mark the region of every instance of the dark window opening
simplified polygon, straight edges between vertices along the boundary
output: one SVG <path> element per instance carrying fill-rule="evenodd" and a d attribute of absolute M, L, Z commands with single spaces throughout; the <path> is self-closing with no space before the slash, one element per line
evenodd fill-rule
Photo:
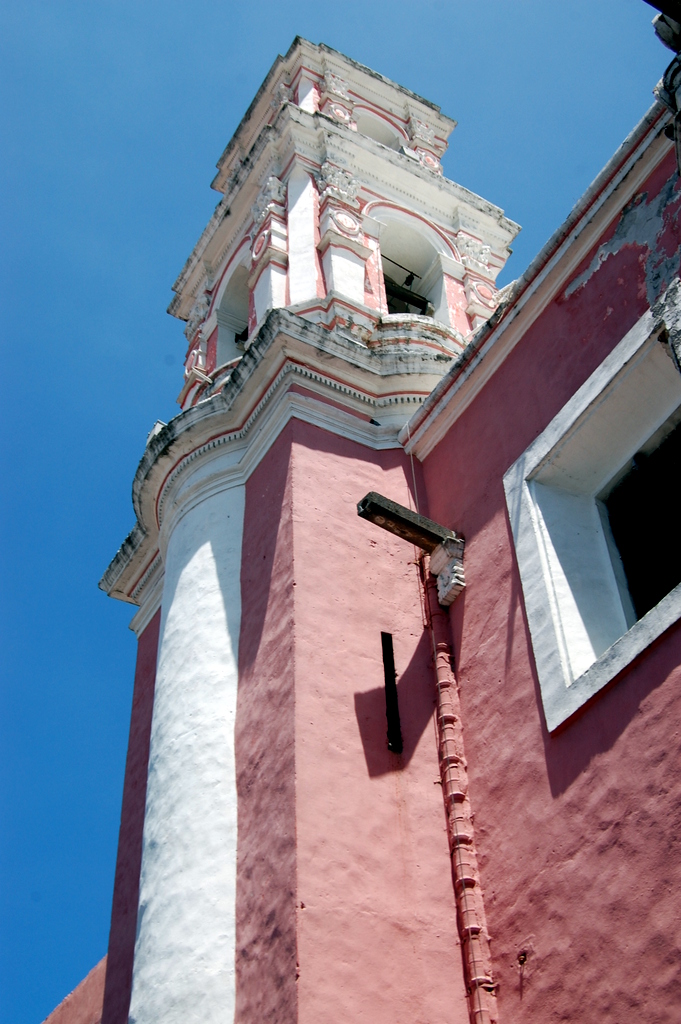
<path fill-rule="evenodd" d="M 401 731 L 396 682 L 396 674 L 394 661 L 393 640 L 392 635 L 381 631 L 381 637 L 384 671 L 386 708 L 387 728 L 387 741 L 388 749 L 394 753 L 401 754 L 403 750 L 403 743 Z"/>
<path fill-rule="evenodd" d="M 403 285 L 400 285 L 384 274 L 384 282 L 389 313 L 406 313 L 420 315 L 431 315 L 432 307 L 427 299 Z"/>
<path fill-rule="evenodd" d="M 248 326 L 246 326 L 241 332 L 235 335 L 235 344 L 238 350 L 243 350 L 248 339 Z"/>
<path fill-rule="evenodd" d="M 433 308 L 427 298 L 412 290 L 416 278 L 421 279 L 415 272 L 383 254 L 382 259 L 395 267 L 397 271 L 403 271 L 405 275 L 403 279 L 401 273 L 396 275 L 402 279 L 401 283 L 384 273 L 384 283 L 389 313 L 404 313 L 433 316 Z"/>
<path fill-rule="evenodd" d="M 679 540 L 679 496 L 681 492 L 681 424 L 677 424 L 670 432 L 668 426 L 662 428 L 663 441 L 646 452 L 647 446 L 633 457 L 631 467 L 612 489 L 604 501 L 613 537 L 619 553 L 636 617 L 641 618 L 681 582 L 681 544 Z"/>

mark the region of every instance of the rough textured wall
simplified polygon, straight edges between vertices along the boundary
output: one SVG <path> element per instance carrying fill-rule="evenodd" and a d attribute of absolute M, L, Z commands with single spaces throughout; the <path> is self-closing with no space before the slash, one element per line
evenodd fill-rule
<path fill-rule="evenodd" d="M 125 775 L 113 898 L 102 1024 L 127 1024 L 130 999 L 137 915 L 150 736 L 160 621 L 160 609 L 139 637 L 128 748 Z"/>
<path fill-rule="evenodd" d="M 195 479 L 189 478 L 174 499 L 174 519 L 168 530 L 159 648 L 150 743 L 137 928 L 129 1024 L 222 1024 L 233 1019 L 235 1002 L 235 920 L 237 836 L 237 805 L 234 743 L 238 679 L 238 649 L 241 607 L 240 576 L 245 487 L 226 479 L 220 457 L 211 464 L 211 490 L 196 501 Z"/>
<path fill-rule="evenodd" d="M 402 452 L 375 452 L 294 420 L 291 469 L 293 512 L 293 585 L 295 593 L 295 747 L 297 868 L 298 1020 L 304 1024 L 330 1019 L 336 1024 L 463 1024 L 468 1019 L 458 938 L 433 716 L 435 691 L 429 644 L 424 628 L 413 548 L 356 516 L 356 502 L 372 488 L 411 506 L 409 465 Z M 388 752 L 381 630 L 393 634 L 404 753 L 399 756 Z"/>
<path fill-rule="evenodd" d="M 88 974 L 72 993 L 66 997 L 45 1020 L 43 1024 L 100 1024 L 102 1017 L 102 1008 L 107 960 L 105 956 Z"/>
<path fill-rule="evenodd" d="M 295 906 L 296 878 L 295 847 L 294 656 L 293 583 L 293 556 L 291 526 L 290 428 L 286 429 L 249 479 L 246 491 L 241 579 L 242 597 L 242 622 L 239 649 L 239 683 L 235 740 L 238 804 L 237 891 L 236 912 L 236 1021 L 240 1024 L 291 1024 L 297 1020 Z"/>
<path fill-rule="evenodd" d="M 562 294 L 551 304 L 423 466 L 431 517 L 465 534 L 467 591 L 453 605 L 452 616 L 479 858 L 503 1022 L 607 1021 L 619 1024 L 678 1021 L 681 998 L 681 864 L 681 765 L 678 724 L 681 711 L 681 627 L 673 628 L 555 736 L 546 731 L 503 494 L 502 475 L 637 320 L 680 264 L 679 186 L 671 156 L 584 261 Z"/>

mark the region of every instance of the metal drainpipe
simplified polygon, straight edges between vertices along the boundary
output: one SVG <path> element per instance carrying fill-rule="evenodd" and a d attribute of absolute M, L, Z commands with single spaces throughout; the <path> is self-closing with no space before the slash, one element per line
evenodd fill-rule
<path fill-rule="evenodd" d="M 439 764 L 447 821 L 452 873 L 471 1024 L 495 1024 L 498 1018 L 490 948 L 477 863 L 472 813 L 468 793 L 467 764 L 465 758 L 458 686 L 453 670 L 448 614 L 438 601 L 437 580 L 429 571 L 428 556 L 421 558 L 421 570 L 426 596 L 426 604 L 436 675 Z"/>

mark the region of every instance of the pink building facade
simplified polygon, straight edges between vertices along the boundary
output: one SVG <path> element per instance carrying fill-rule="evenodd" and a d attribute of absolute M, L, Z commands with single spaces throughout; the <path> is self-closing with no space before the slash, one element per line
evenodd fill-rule
<path fill-rule="evenodd" d="M 681 409 L 680 193 L 667 110 L 656 103 L 520 280 L 499 293 L 494 283 L 518 227 L 490 204 L 443 177 L 439 163 L 454 123 L 425 101 L 326 47 L 298 40 L 274 66 L 221 159 L 214 185 L 224 195 L 178 280 L 170 311 L 187 321 L 188 350 L 178 418 L 152 429 L 133 487 L 137 522 L 100 584 L 110 595 L 139 606 L 132 623 L 139 645 L 108 955 L 97 1023 L 337 1022 L 672 1021 L 679 1017 L 679 720 L 681 590 L 671 489 Z M 90 1024 L 93 981 L 70 998 L 69 1024 Z M 388 499 L 386 515 L 358 518 L 357 503 L 371 491 Z"/>

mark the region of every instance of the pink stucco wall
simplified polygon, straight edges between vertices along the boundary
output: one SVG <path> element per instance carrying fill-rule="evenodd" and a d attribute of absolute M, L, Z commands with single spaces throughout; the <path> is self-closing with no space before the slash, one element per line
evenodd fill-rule
<path fill-rule="evenodd" d="M 297 1019 L 296 936 L 295 777 L 293 571 L 291 485 L 289 469 L 290 439 L 286 430 L 250 477 L 246 491 L 241 579 L 242 599 L 242 622 L 239 646 L 239 682 L 235 736 L 238 806 L 236 933 L 236 1020 L 241 1024 L 275 1020 L 281 1024 L 293 1024 Z"/>
<path fill-rule="evenodd" d="M 500 1020 L 521 1022 L 605 1020 L 625 1024 L 678 1021 L 681 1002 L 681 858 L 677 847 L 681 828 L 679 725 L 681 713 L 681 626 L 674 627 L 555 736 L 546 731 L 503 493 L 502 475 L 640 317 L 679 266 L 678 186 L 671 157 L 634 200 L 648 205 L 666 189 L 669 199 L 654 245 L 628 240 L 622 226 L 627 208 L 608 233 L 611 252 L 591 273 L 596 246 L 572 278 L 582 286 L 562 290 L 423 465 L 431 517 L 464 533 L 467 588 L 451 613 L 479 858 L 499 991 Z"/>
<path fill-rule="evenodd" d="M 149 748 L 160 621 L 160 608 L 138 639 L 138 647 L 128 748 L 125 775 L 108 952 L 102 1024 L 127 1024 L 132 981 L 132 969 L 136 931 Z"/>
<path fill-rule="evenodd" d="M 417 573 L 406 545 L 356 517 L 356 501 L 373 488 L 409 504 L 408 472 L 402 452 L 375 452 L 293 420 L 248 483 L 244 538 L 243 601 L 237 746 L 239 798 L 239 843 L 237 896 L 237 1018 L 241 1024 L 262 1019 L 295 1020 L 308 1024 L 330 1018 L 337 1022 L 464 1024 L 467 1016 L 433 720 L 434 679 L 422 617 Z M 388 752 L 380 632 L 393 633 L 404 748 L 401 757 Z"/>
<path fill-rule="evenodd" d="M 100 1024 L 102 1017 L 102 1007 L 107 960 L 105 956 L 88 974 L 80 983 L 50 1014 L 43 1024 Z"/>

